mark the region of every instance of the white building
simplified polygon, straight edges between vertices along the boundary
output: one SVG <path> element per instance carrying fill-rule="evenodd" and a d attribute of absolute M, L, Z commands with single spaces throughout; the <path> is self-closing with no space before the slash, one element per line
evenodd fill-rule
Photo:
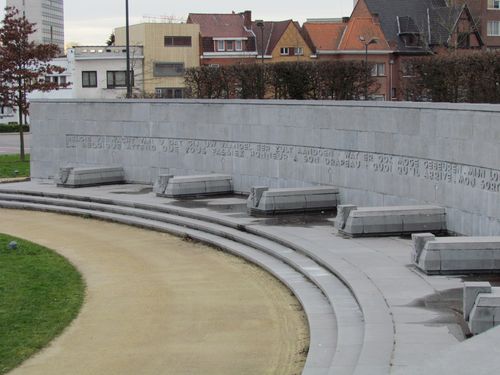
<path fill-rule="evenodd" d="M 36 24 L 36 32 L 31 36 L 31 40 L 39 43 L 48 44 L 57 44 L 62 52 L 64 52 L 64 0 L 7 0 L 5 4 L 9 7 L 15 7 L 31 22 Z"/>
<path fill-rule="evenodd" d="M 66 69 L 62 74 L 51 75 L 44 78 L 55 82 L 71 84 L 66 88 L 45 92 L 35 92 L 29 95 L 29 99 L 109 99 L 122 98 L 126 96 L 126 47 L 118 46 L 78 46 L 67 50 L 67 56 L 52 60 L 51 63 Z M 133 94 L 140 94 L 144 91 L 143 46 L 133 46 L 130 53 L 131 59 Z"/>

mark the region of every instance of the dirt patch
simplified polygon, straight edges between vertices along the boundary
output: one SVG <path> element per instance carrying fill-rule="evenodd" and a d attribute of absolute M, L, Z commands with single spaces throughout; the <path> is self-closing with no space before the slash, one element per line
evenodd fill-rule
<path fill-rule="evenodd" d="M 80 315 L 69 328 L 46 349 L 13 371 L 10 375 L 71 374 L 177 374 L 301 374 L 309 340 L 306 320 L 297 301 L 286 287 L 261 269 L 220 251 L 163 234 L 115 224 L 66 216 L 35 212 L 0 210 L 0 227 L 2 232 L 24 238 L 51 248 L 68 258 L 84 275 L 87 285 L 86 301 Z"/>

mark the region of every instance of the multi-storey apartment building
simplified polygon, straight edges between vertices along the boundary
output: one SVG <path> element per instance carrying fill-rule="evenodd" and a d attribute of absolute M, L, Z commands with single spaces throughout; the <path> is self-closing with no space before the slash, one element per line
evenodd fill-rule
<path fill-rule="evenodd" d="M 57 44 L 61 52 L 64 52 L 64 0 L 6 0 L 7 7 L 14 7 L 19 10 L 21 15 L 25 16 L 29 21 L 36 24 L 36 31 L 30 38 L 37 43 L 50 44 Z"/>
<path fill-rule="evenodd" d="M 135 46 L 142 46 L 144 54 L 144 80 L 144 94 L 164 98 L 180 98 L 184 97 L 185 84 L 184 79 L 186 69 L 200 66 L 200 27 L 196 24 L 172 23 L 142 23 L 130 26 L 130 45 Z M 115 29 L 115 44 L 125 45 L 125 27 Z"/>

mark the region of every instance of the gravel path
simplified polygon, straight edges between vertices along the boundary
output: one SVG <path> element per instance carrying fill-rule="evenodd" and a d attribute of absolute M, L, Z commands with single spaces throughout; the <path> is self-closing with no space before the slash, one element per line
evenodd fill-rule
<path fill-rule="evenodd" d="M 72 374 L 112 375 L 141 374 L 263 374 L 300 374 L 304 361 L 308 338 L 307 325 L 299 304 L 285 287 L 264 271 L 237 258 L 201 245 L 188 242 L 163 234 L 115 224 L 45 213 L 4 210 L 0 210 L 0 232 L 21 237 L 51 248 L 68 258 L 83 274 L 87 284 L 86 302 L 79 316 L 68 329 L 47 348 L 10 373 L 11 375 Z"/>

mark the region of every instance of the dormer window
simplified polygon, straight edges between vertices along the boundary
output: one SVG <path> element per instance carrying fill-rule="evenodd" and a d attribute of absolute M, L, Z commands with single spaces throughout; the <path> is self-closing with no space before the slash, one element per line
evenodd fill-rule
<path fill-rule="evenodd" d="M 402 34 L 400 36 L 403 41 L 404 42 L 406 47 L 422 47 L 422 43 L 421 36 L 420 34 Z"/>

